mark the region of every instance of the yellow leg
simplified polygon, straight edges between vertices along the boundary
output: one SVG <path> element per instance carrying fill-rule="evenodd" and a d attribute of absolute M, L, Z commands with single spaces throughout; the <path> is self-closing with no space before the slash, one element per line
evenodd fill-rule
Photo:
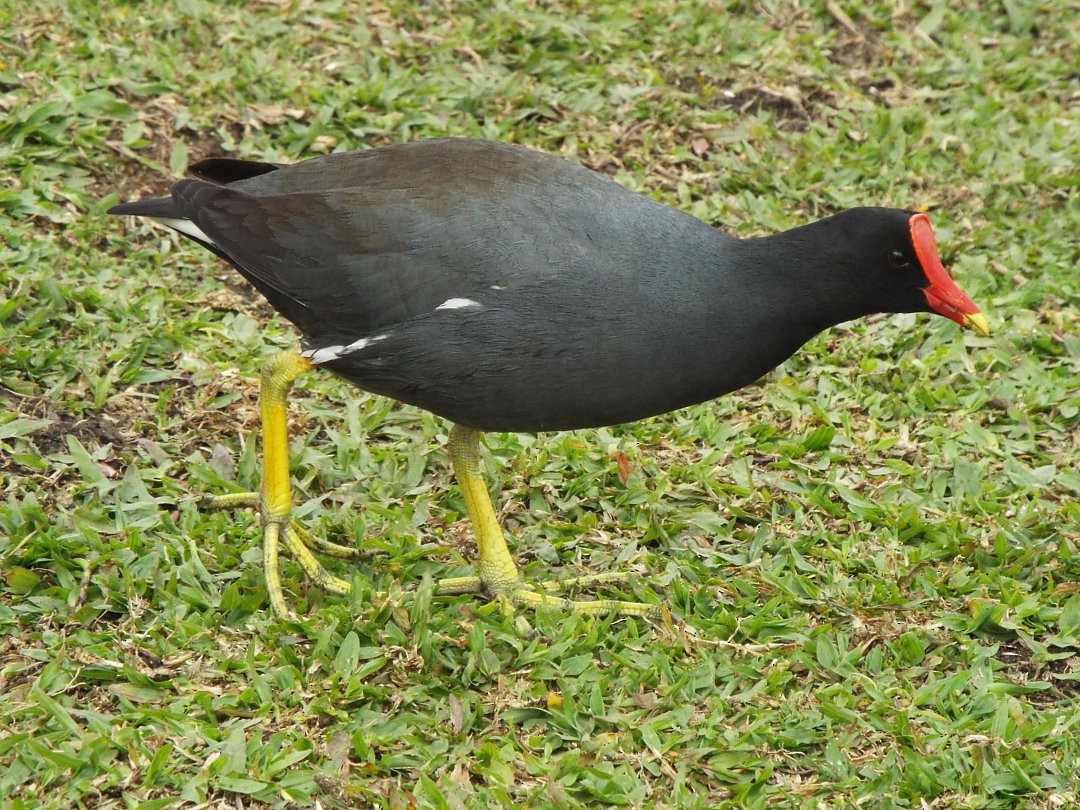
<path fill-rule="evenodd" d="M 360 556 L 360 551 L 321 540 L 293 522 L 286 410 L 287 397 L 296 378 L 313 366 L 296 351 L 286 351 L 271 358 L 263 368 L 261 378 L 260 405 L 263 446 L 263 473 L 259 493 L 234 493 L 204 500 L 209 507 L 224 508 L 243 506 L 258 506 L 263 532 L 263 561 L 268 597 L 273 610 L 280 618 L 290 618 L 290 612 L 285 601 L 278 564 L 279 548 L 282 541 L 308 576 L 318 585 L 331 592 L 343 595 L 350 593 L 350 584 L 328 572 L 311 551 L 310 545 L 335 556 L 354 558 Z"/>
<path fill-rule="evenodd" d="M 646 616 L 661 616 L 661 606 L 644 603 L 612 600 L 576 601 L 550 595 L 547 591 L 563 589 L 581 584 L 595 584 L 623 578 L 621 574 L 599 574 L 542 586 L 542 590 L 524 584 L 507 546 L 481 474 L 478 431 L 457 425 L 452 429 L 449 441 L 449 452 L 458 482 L 464 497 L 478 548 L 478 576 L 443 579 L 439 584 L 439 592 L 447 594 L 483 591 L 509 609 L 516 605 L 532 607 L 550 606 L 591 615 L 612 613 Z"/>
<path fill-rule="evenodd" d="M 264 573 L 272 609 L 282 619 L 290 615 L 284 599 L 277 562 L 278 544 L 282 540 L 308 576 L 325 589 L 338 594 L 347 594 L 350 590 L 350 584 L 332 575 L 323 567 L 292 526 L 292 498 L 290 478 L 286 403 L 288 394 L 296 378 L 312 367 L 311 363 L 295 351 L 287 351 L 273 357 L 263 368 L 260 395 L 263 447 L 263 471 L 259 500 L 263 537 Z"/>

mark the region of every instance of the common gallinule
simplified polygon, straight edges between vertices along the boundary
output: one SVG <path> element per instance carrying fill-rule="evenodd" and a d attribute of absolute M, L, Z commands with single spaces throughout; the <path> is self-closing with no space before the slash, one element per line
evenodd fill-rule
<path fill-rule="evenodd" d="M 761 377 L 826 327 L 873 313 L 934 312 L 988 335 L 987 321 L 944 269 L 927 215 L 888 208 L 858 208 L 772 236 L 740 240 L 573 163 L 524 148 L 480 140 L 437 139 L 322 157 L 287 166 L 220 158 L 200 161 L 167 197 L 115 205 L 109 213 L 156 218 L 229 262 L 302 332 L 303 350 L 280 353 L 264 367 L 261 386 L 264 456 L 261 492 L 213 498 L 215 505 L 256 505 L 261 513 L 267 589 L 274 612 L 288 616 L 276 560 L 282 540 L 312 579 L 332 592 L 347 593 L 350 585 L 328 573 L 312 549 L 349 557 L 355 551 L 315 537 L 292 520 L 285 401 L 295 377 L 313 366 L 323 367 L 364 389 L 425 408 L 452 421 L 449 452 L 478 544 L 478 576 L 443 579 L 442 593 L 483 592 L 509 606 L 553 603 L 586 612 L 655 613 L 656 606 L 632 602 L 564 600 L 523 582 L 509 552 L 481 475 L 478 447 L 481 431 L 542 431 L 594 427 L 636 420 L 721 396 Z M 583 578 L 596 583 L 618 575 Z"/>

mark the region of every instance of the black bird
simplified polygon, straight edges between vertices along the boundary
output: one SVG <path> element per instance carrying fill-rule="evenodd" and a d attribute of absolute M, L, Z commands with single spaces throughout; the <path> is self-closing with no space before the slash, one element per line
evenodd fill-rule
<path fill-rule="evenodd" d="M 262 375 L 264 469 L 260 492 L 213 498 L 215 505 L 257 505 L 261 511 L 267 589 L 276 614 L 288 616 L 276 560 L 282 540 L 317 584 L 344 594 L 350 586 L 324 569 L 311 549 L 349 557 L 356 551 L 318 539 L 291 520 L 285 399 L 296 376 L 313 366 L 323 367 L 364 389 L 425 408 L 454 422 L 448 448 L 478 543 L 478 576 L 442 579 L 440 593 L 483 592 L 509 606 L 554 603 L 579 611 L 654 614 L 656 605 L 610 601 L 572 602 L 523 582 L 508 549 L 481 475 L 478 448 L 481 431 L 542 431 L 595 427 L 636 420 L 718 397 L 754 381 L 786 359 L 815 334 L 831 326 L 872 313 L 933 312 L 985 335 L 988 323 L 943 267 L 928 216 L 907 210 L 861 207 L 763 239 L 738 239 L 576 164 L 525 148 L 480 140 L 434 139 L 279 165 L 218 158 L 201 161 L 162 198 L 115 205 L 108 213 L 151 217 L 191 238 L 233 265 L 303 334 L 302 348 L 270 359 Z"/>

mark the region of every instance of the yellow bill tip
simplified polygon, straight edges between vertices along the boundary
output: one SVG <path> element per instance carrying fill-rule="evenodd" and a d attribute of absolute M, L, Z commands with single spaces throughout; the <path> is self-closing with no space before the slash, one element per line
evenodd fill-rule
<path fill-rule="evenodd" d="M 977 312 L 972 314 L 964 314 L 962 325 L 966 328 L 970 329 L 980 336 L 990 336 L 990 331 L 989 326 L 985 316 L 981 313 Z"/>

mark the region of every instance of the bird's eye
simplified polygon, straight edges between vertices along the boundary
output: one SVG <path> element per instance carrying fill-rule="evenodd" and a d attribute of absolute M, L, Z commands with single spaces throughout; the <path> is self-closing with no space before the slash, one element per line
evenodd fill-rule
<path fill-rule="evenodd" d="M 894 250 L 889 253 L 887 257 L 889 265 L 895 268 L 903 267 L 909 264 L 909 260 L 903 252 L 898 250 Z"/>

